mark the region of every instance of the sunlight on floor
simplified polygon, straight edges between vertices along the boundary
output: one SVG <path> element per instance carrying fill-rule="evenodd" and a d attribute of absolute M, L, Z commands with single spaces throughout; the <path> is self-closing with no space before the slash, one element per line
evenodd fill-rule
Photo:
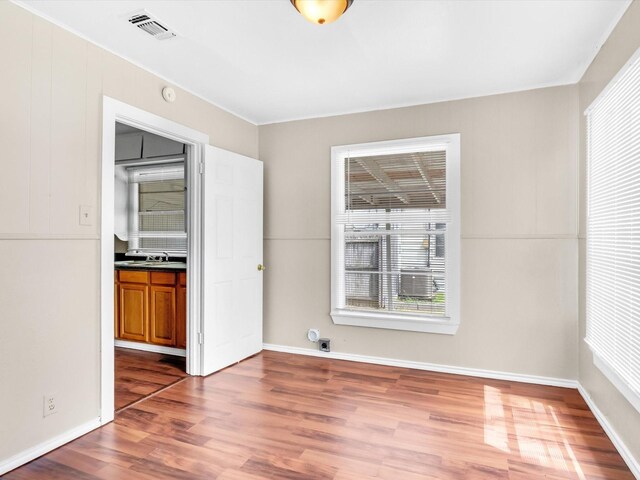
<path fill-rule="evenodd" d="M 485 444 L 492 446 L 506 453 L 510 453 L 508 442 L 507 428 L 505 423 L 504 410 L 501 393 L 499 389 L 484 385 L 484 414 L 485 418 L 484 429 L 484 438 Z"/>
<path fill-rule="evenodd" d="M 559 471 L 575 473 L 580 480 L 586 478 L 575 455 L 567 439 L 563 433 L 563 428 L 559 421 L 553 406 L 547 405 L 540 401 L 516 395 L 503 394 L 499 388 L 484 385 L 484 443 L 509 454 L 516 447 L 508 445 L 511 432 L 511 440 L 515 439 L 521 459 L 525 462 Z"/>
<path fill-rule="evenodd" d="M 572 462 L 574 466 L 575 471 L 581 480 L 585 480 L 585 476 L 581 468 L 579 463 L 576 458 L 574 453 L 565 436 L 561 434 L 564 445 L 567 452 L 570 457 Z M 556 425 L 560 429 L 561 427 L 553 407 L 550 406 L 548 407 Z"/>

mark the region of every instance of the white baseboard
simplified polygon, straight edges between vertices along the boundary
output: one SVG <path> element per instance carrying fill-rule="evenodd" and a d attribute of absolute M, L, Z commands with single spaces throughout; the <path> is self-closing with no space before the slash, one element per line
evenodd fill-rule
<path fill-rule="evenodd" d="M 130 341 L 116 339 L 114 342 L 115 347 L 119 347 L 124 348 L 144 351 L 163 354 L 184 357 L 186 357 L 186 350 L 177 348 Z"/>
<path fill-rule="evenodd" d="M 578 389 L 583 398 L 605 432 L 608 436 L 619 453 L 635 477 L 640 480 L 640 461 L 634 458 L 630 451 L 609 422 L 607 418 L 597 406 L 588 393 L 580 383 Z"/>
<path fill-rule="evenodd" d="M 288 353 L 344 360 L 382 365 L 408 368 L 461 375 L 544 385 L 571 388 L 577 388 L 579 383 L 575 380 L 522 374 L 453 366 L 411 361 L 337 352 L 322 352 L 317 350 L 264 343 L 263 348 L 267 350 Z"/>
<path fill-rule="evenodd" d="M 101 426 L 100 418 L 96 418 L 63 433 L 53 438 L 21 452 L 5 460 L 0 460 L 0 476 L 45 454 Z"/>

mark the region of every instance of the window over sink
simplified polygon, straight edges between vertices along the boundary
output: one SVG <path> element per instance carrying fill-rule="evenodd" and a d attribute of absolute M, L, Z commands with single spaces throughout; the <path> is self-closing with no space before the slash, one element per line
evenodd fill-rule
<path fill-rule="evenodd" d="M 135 251 L 141 254 L 152 255 L 165 252 L 173 256 L 185 256 L 187 252 L 187 236 L 185 219 L 186 201 L 184 170 L 184 163 L 180 164 L 132 167 L 128 169 L 128 231 L 129 251 Z"/>

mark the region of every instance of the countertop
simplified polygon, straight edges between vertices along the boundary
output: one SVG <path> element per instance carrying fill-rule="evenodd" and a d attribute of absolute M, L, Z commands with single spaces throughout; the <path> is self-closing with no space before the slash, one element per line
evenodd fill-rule
<path fill-rule="evenodd" d="M 156 271 L 160 270 L 171 271 L 186 271 L 186 263 L 180 262 L 157 262 L 135 261 L 116 261 L 114 263 L 115 269 L 140 270 Z"/>

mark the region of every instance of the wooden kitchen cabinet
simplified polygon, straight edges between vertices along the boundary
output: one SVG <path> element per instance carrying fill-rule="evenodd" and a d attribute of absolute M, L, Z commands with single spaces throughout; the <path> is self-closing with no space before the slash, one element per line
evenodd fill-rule
<path fill-rule="evenodd" d="M 124 269 L 116 271 L 116 295 L 114 300 L 116 304 L 115 329 L 116 338 L 165 346 L 181 348 L 186 348 L 186 274 L 182 272 L 163 272 Z"/>
<path fill-rule="evenodd" d="M 175 286 L 153 285 L 150 286 L 150 315 L 149 319 L 150 333 L 150 342 L 156 344 L 171 346 L 176 346 L 176 321 L 177 317 L 176 306 L 176 290 Z"/>
<path fill-rule="evenodd" d="M 119 334 L 121 339 L 140 341 L 149 341 L 148 315 L 148 295 L 149 288 L 147 284 L 120 283 L 119 294 Z"/>

